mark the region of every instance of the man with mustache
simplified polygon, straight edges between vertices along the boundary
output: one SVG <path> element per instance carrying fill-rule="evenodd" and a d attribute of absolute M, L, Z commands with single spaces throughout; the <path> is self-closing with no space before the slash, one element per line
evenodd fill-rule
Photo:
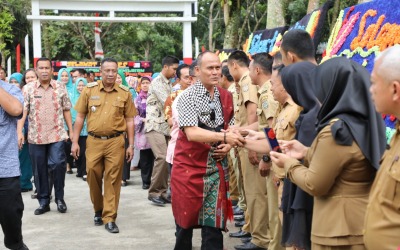
<path fill-rule="evenodd" d="M 72 132 L 72 122 L 70 110 L 71 103 L 65 86 L 52 79 L 53 71 L 50 59 L 46 58 L 39 58 L 36 64 L 36 72 L 38 76 L 38 80 L 28 84 L 24 87 L 24 112 L 21 124 L 24 124 L 27 115 L 29 119 L 28 138 L 30 155 L 33 166 L 36 183 L 37 197 L 40 207 L 34 211 L 35 215 L 40 215 L 50 211 L 50 192 L 48 180 L 48 169 L 53 174 L 55 194 L 55 200 L 59 213 L 65 213 L 67 209 L 64 199 L 64 190 L 66 166 L 66 158 L 64 150 L 64 141 L 68 139 L 68 135 L 64 127 L 64 123 L 66 123 L 69 131 Z"/>

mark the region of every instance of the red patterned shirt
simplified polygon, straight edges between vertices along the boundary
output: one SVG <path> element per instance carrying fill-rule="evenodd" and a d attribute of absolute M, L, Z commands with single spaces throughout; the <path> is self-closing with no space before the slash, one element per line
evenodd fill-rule
<path fill-rule="evenodd" d="M 28 119 L 29 123 L 28 132 L 28 142 L 34 144 L 48 144 L 61 141 L 68 139 L 68 135 L 64 127 L 64 118 L 63 111 L 71 109 L 71 103 L 65 86 L 54 80 L 51 80 L 50 84 L 47 89 L 43 88 L 39 81 L 32 82 L 26 85 L 23 90 L 24 96 L 24 110 L 28 112 Z"/>

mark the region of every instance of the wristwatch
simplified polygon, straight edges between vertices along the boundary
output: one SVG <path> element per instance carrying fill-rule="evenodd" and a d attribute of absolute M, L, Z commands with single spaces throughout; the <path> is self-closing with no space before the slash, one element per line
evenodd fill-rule
<path fill-rule="evenodd" d="M 269 155 L 266 154 L 262 156 L 262 160 L 267 163 L 271 162 L 271 159 Z"/>

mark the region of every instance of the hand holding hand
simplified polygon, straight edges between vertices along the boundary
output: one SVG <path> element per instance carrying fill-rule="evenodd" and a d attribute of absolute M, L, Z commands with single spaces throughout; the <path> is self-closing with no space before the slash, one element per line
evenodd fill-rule
<path fill-rule="evenodd" d="M 231 145 L 232 146 L 236 148 L 237 146 L 242 147 L 245 143 L 245 139 L 236 131 L 234 132 L 224 132 L 226 133 L 225 135 L 226 143 Z"/>

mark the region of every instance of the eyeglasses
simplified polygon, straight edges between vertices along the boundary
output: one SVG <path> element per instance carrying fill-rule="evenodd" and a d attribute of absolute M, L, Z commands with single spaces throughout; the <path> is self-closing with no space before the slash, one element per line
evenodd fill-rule
<path fill-rule="evenodd" d="M 215 111 L 215 105 L 214 101 L 210 101 L 209 103 L 209 107 L 211 111 L 210 114 L 210 119 L 211 121 L 215 121 L 216 116 Z"/>

